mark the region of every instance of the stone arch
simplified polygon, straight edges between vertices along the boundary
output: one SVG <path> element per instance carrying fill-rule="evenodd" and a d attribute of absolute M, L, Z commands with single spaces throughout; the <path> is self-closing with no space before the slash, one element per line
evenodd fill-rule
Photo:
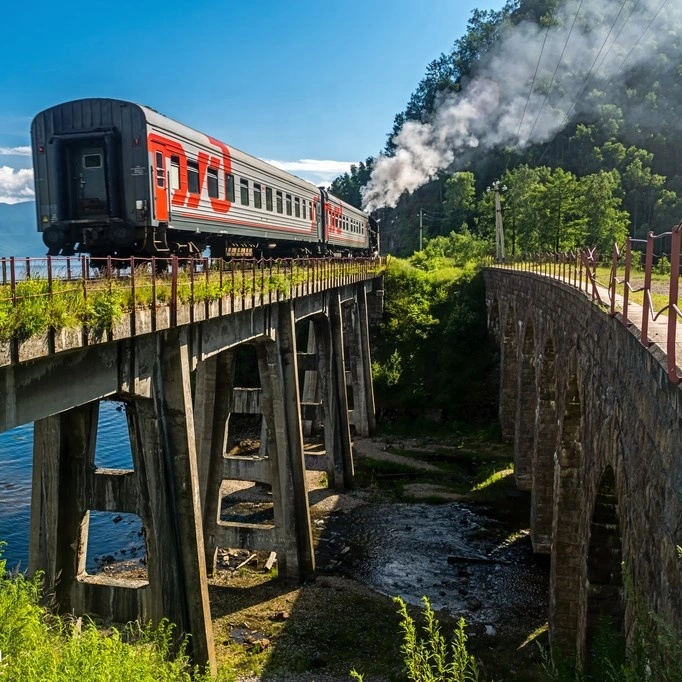
<path fill-rule="evenodd" d="M 554 509 L 553 513 L 550 579 L 549 620 L 550 636 L 554 644 L 567 653 L 573 653 L 575 649 L 580 593 L 580 578 L 583 559 L 580 530 L 580 522 L 582 491 L 581 484 L 581 471 L 583 463 L 583 417 L 577 377 L 574 371 L 569 377 L 564 395 L 562 420 L 555 459 L 553 486 Z"/>
<path fill-rule="evenodd" d="M 532 322 L 529 318 L 525 325 L 523 337 L 520 344 L 521 352 L 518 359 L 516 412 L 515 419 L 514 442 L 514 468 L 516 485 L 521 490 L 530 490 L 532 486 L 532 464 L 535 435 L 536 404 L 537 400 L 535 362 L 534 364 L 535 350 L 534 330 Z"/>
<path fill-rule="evenodd" d="M 531 521 L 531 538 L 534 551 L 540 553 L 550 553 L 551 541 L 553 510 L 554 457 L 557 443 L 557 384 L 555 362 L 555 344 L 551 334 L 546 340 L 537 366 L 537 397 L 534 446 L 532 460 Z"/>
<path fill-rule="evenodd" d="M 609 464 L 602 474 L 597 491 L 590 525 L 588 550 L 586 564 L 586 604 L 584 637 L 577 643 L 582 657 L 589 659 L 595 634 L 603 622 L 611 630 L 623 637 L 624 629 L 624 595 L 622 569 L 622 547 L 615 474 L 613 469 Z"/>
<path fill-rule="evenodd" d="M 518 348 L 515 310 L 511 304 L 507 310 L 503 332 L 500 345 L 501 351 L 500 384 L 499 418 L 503 439 L 507 441 L 513 441 L 515 430 L 517 392 L 518 386 L 518 356 L 517 358 Z"/>

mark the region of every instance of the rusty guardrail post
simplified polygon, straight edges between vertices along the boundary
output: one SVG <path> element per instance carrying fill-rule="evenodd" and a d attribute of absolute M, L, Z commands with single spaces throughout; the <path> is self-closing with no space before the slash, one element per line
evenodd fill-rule
<path fill-rule="evenodd" d="M 625 264 L 624 281 L 623 304 L 623 311 L 622 315 L 623 319 L 623 324 L 628 325 L 629 323 L 628 314 L 630 286 L 630 278 L 632 254 L 632 241 L 629 237 L 626 242 L 626 255 Z"/>
<path fill-rule="evenodd" d="M 646 252 L 643 306 L 641 328 L 641 343 L 646 346 L 652 345 L 648 335 L 649 316 L 651 311 L 651 300 L 650 296 L 651 286 L 651 280 L 653 264 L 654 234 L 650 231 L 647 236 L 647 250 Z"/>
<path fill-rule="evenodd" d="M 677 224 L 673 229 L 671 237 L 671 254 L 670 263 L 671 267 L 669 289 L 669 302 L 667 336 L 667 367 L 669 380 L 675 384 L 679 383 L 680 379 L 677 372 L 676 353 L 676 335 L 677 319 L 679 312 L 678 303 L 680 260 L 680 250 L 681 236 L 680 231 L 681 225 Z"/>

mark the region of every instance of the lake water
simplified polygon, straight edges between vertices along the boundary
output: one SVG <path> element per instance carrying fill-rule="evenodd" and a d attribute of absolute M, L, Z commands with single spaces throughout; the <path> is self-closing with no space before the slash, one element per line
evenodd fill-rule
<path fill-rule="evenodd" d="M 32 466 L 33 424 L 28 424 L 0 434 L 0 540 L 7 542 L 2 552 L 9 568 L 27 569 L 28 559 Z M 133 556 L 139 559 L 144 555 L 144 542 L 141 536 L 141 522 L 135 515 L 97 512 L 91 512 L 87 559 L 87 572 L 96 572 L 100 566 L 113 558 L 122 560 Z M 96 450 L 96 462 L 98 467 L 132 469 L 132 460 L 124 408 L 121 403 L 110 401 L 101 401 Z"/>

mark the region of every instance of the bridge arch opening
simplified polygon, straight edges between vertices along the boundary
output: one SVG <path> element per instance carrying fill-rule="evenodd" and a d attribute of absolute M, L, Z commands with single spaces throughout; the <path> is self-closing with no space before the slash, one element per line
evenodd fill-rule
<path fill-rule="evenodd" d="M 515 424 L 514 443 L 514 469 L 516 485 L 521 490 L 531 490 L 532 484 L 532 464 L 535 435 L 536 407 L 537 398 L 535 361 L 535 346 L 534 329 L 532 323 L 529 319 L 525 326 L 519 361 Z"/>
<path fill-rule="evenodd" d="M 518 347 L 516 321 L 516 314 L 514 307 L 510 305 L 507 311 L 503 333 L 500 345 L 501 352 L 500 383 L 499 418 L 503 440 L 513 442 L 515 435 L 516 409 L 518 382 Z"/>
<path fill-rule="evenodd" d="M 596 496 L 590 527 L 590 533 L 587 560 L 587 596 L 585 634 L 585 650 L 589 659 L 595 644 L 595 639 L 602 629 L 604 635 L 608 637 L 610 646 L 619 649 L 618 653 L 624 653 L 624 597 L 622 567 L 622 549 L 615 476 L 613 467 L 607 466 L 601 477 Z"/>
<path fill-rule="evenodd" d="M 532 472 L 533 482 L 531 493 L 531 538 L 535 553 L 549 553 L 551 548 L 551 540 L 553 509 L 554 454 L 556 450 L 557 438 L 557 384 L 555 366 L 555 347 L 553 338 L 549 335 L 544 344 L 538 367 L 537 400 Z"/>

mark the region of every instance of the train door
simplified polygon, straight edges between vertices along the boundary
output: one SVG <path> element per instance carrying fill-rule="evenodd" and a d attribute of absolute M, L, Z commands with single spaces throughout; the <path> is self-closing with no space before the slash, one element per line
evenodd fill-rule
<path fill-rule="evenodd" d="M 104 144 L 97 142 L 91 141 L 86 144 L 78 144 L 71 147 L 69 157 L 69 169 L 71 204 L 73 212 L 73 218 L 77 220 L 109 217 L 109 207 L 105 161 Z"/>
<path fill-rule="evenodd" d="M 169 195 L 166 162 L 167 157 L 165 145 L 161 141 L 155 140 L 150 140 L 149 145 L 149 150 L 152 158 L 152 162 L 150 166 L 153 186 L 153 212 L 155 220 L 166 223 L 169 219 L 169 203 L 170 199 Z"/>

